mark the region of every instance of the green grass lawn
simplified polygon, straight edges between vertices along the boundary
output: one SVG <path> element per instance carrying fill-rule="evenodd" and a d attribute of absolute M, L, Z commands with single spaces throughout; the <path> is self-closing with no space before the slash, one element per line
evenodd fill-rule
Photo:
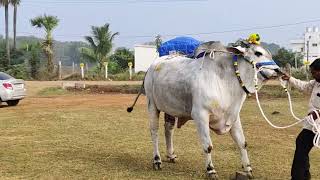
<path fill-rule="evenodd" d="M 104 104 L 96 107 L 78 106 L 64 106 L 60 108 L 46 108 L 45 104 L 38 106 L 41 108 L 22 108 L 26 104 L 22 104 L 14 108 L 4 107 L 0 109 L 1 114 L 0 121 L 0 171 L 1 179 L 205 179 L 204 159 L 198 136 L 193 122 L 189 122 L 180 129 L 176 129 L 174 138 L 175 144 L 175 151 L 179 158 L 176 164 L 163 163 L 163 170 L 156 172 L 152 170 L 152 145 L 148 125 L 148 120 L 145 105 L 138 105 L 130 115 L 126 111 L 126 106 Z M 285 130 L 277 130 L 272 128 L 262 119 L 254 99 L 250 99 L 245 104 L 241 114 L 243 127 L 248 144 L 248 149 L 254 175 L 258 179 L 289 179 L 291 163 L 293 156 L 296 136 L 300 131 L 300 127 L 296 127 Z M 241 170 L 239 153 L 229 134 L 219 136 L 212 133 L 212 138 L 214 145 L 212 157 L 217 171 L 221 179 L 227 179 L 238 170 Z M 273 123 L 286 125 L 295 121 L 289 115 L 287 99 L 262 99 L 262 104 Z M 311 152 L 311 171 L 314 179 L 320 179 L 320 152 L 317 148 Z M 295 109 L 298 115 L 303 116 L 307 109 L 307 98 L 293 99 Z M 160 120 L 160 150 L 164 161 L 165 151 L 163 120 Z M 281 114 L 270 115 L 274 111 L 279 111 Z"/>

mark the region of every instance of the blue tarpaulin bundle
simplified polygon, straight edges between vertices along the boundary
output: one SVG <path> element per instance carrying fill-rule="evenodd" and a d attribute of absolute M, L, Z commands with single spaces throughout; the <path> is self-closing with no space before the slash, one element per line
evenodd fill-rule
<path fill-rule="evenodd" d="M 162 56 L 168 55 L 172 52 L 182 53 L 183 54 L 189 57 L 192 57 L 194 54 L 194 52 L 199 45 L 200 45 L 200 41 L 190 37 L 178 37 L 161 44 L 161 45 L 158 50 L 160 58 Z"/>

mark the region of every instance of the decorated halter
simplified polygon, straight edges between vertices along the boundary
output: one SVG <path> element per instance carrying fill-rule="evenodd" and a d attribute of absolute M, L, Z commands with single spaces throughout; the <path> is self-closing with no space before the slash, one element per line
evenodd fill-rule
<path fill-rule="evenodd" d="M 233 64 L 235 72 L 235 74 L 242 88 L 246 93 L 248 95 L 252 94 L 248 89 L 243 82 L 241 78 L 239 69 L 238 64 L 238 59 L 239 55 L 233 55 Z M 264 66 L 272 65 L 276 65 L 277 64 L 273 61 L 261 62 L 256 63 L 253 61 L 246 58 L 244 58 L 245 60 L 251 64 L 252 64 L 252 67 L 255 68 L 259 69 L 263 67 Z M 266 79 L 270 79 L 263 73 L 264 72 L 260 70 L 259 73 Z M 256 84 L 255 86 L 256 90 L 258 87 Z"/>
<path fill-rule="evenodd" d="M 240 84 L 243 89 L 248 95 L 251 94 L 247 88 L 246 87 L 241 78 L 240 73 L 238 66 L 238 55 L 233 55 L 233 63 L 236 76 Z M 254 69 L 254 65 L 253 61 L 250 61 L 246 59 L 251 65 L 252 63 L 252 65 Z"/>

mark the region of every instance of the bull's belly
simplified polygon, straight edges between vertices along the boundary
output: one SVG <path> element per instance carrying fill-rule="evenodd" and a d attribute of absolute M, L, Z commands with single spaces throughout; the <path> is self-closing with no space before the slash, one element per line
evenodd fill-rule
<path fill-rule="evenodd" d="M 169 99 L 161 98 L 155 102 L 158 109 L 159 110 L 166 113 L 176 117 L 191 117 L 191 109 L 192 104 L 190 104 L 186 101 L 181 102 L 183 101 L 176 99 Z"/>
<path fill-rule="evenodd" d="M 154 98 L 157 109 L 161 111 L 176 117 L 191 117 L 192 103 L 191 97 L 187 97 L 182 95 L 167 92 L 167 93 L 161 95 L 160 93 L 156 94 L 154 94 Z"/>
<path fill-rule="evenodd" d="M 166 81 L 165 83 L 163 82 L 156 81 L 154 84 L 153 91 L 153 98 L 158 109 L 159 110 L 176 117 L 189 117 L 191 116 L 192 104 L 192 96 L 190 90 L 190 88 L 186 87 L 187 83 Z"/>

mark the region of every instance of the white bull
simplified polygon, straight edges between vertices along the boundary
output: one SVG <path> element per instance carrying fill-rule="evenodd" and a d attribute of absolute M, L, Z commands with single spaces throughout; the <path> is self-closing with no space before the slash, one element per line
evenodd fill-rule
<path fill-rule="evenodd" d="M 209 177 L 215 179 L 218 177 L 213 164 L 211 156 L 211 152 L 213 148 L 209 130 L 210 128 L 218 134 L 223 134 L 229 132 L 240 150 L 242 164 L 245 172 L 252 178 L 252 170 L 246 148 L 246 144 L 240 119 L 239 113 L 247 95 L 244 88 L 251 92 L 254 92 L 254 76 L 255 72 L 254 68 L 260 68 L 261 72 L 258 76 L 260 84 L 269 78 L 277 76 L 276 72 L 279 68 L 274 62 L 270 53 L 260 46 L 251 44 L 244 47 L 239 46 L 223 48 L 218 51 L 212 50 L 208 51 L 213 53 L 208 53 L 202 58 L 196 60 L 180 56 L 175 57 L 165 56 L 158 59 L 150 67 L 146 75 L 144 83 L 145 93 L 147 97 L 148 109 L 150 120 L 150 128 L 153 145 L 153 166 L 155 170 L 160 169 L 161 161 L 161 157 L 159 151 L 159 140 L 158 136 L 159 122 L 159 114 L 161 111 L 181 119 L 193 119 L 196 125 L 201 141 L 205 155 L 206 163 L 206 170 Z M 172 137 L 174 124 L 166 121 L 165 126 L 165 131 L 167 150 L 167 157 L 173 162 L 175 158 Z M 235 73 L 235 67 L 238 67 L 240 75 L 238 79 Z M 244 87 L 242 87 L 240 83 L 242 79 Z M 238 64 L 233 64 L 236 59 Z M 132 110 L 133 105 L 129 110 Z"/>

